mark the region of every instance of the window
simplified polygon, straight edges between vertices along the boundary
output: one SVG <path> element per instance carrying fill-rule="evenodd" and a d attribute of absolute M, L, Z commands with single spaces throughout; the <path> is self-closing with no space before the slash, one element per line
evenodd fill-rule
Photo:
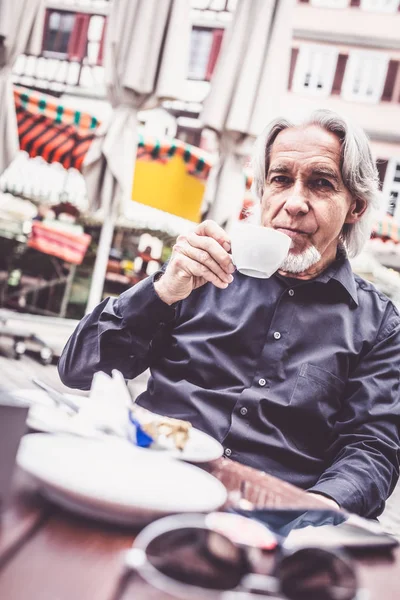
<path fill-rule="evenodd" d="M 345 73 L 342 90 L 342 97 L 346 100 L 376 103 L 380 101 L 384 87 L 389 63 L 389 59 L 386 54 L 370 51 L 357 51 L 350 54 Z"/>
<path fill-rule="evenodd" d="M 293 91 L 296 93 L 304 93 L 325 96 L 329 95 L 331 91 L 337 63 L 338 52 L 335 47 L 312 45 L 301 45 L 296 65 L 293 81 Z"/>
<path fill-rule="evenodd" d="M 191 34 L 190 56 L 189 61 L 188 78 L 198 80 L 209 80 L 215 67 L 220 50 L 223 36 L 223 29 L 197 27 L 193 27 Z"/>
<path fill-rule="evenodd" d="M 73 13 L 56 11 L 48 11 L 46 20 L 43 44 L 43 51 L 68 56 L 68 49 L 71 35 L 74 28 L 75 18 L 75 14 Z"/>
<path fill-rule="evenodd" d="M 85 57 L 87 57 L 87 63 L 93 65 L 100 65 L 102 62 L 102 51 L 106 18 L 101 15 L 93 15 L 86 13 L 76 13 L 51 9 L 47 11 L 44 31 L 43 42 L 43 55 L 49 57 L 82 62 Z"/>
<path fill-rule="evenodd" d="M 400 191 L 400 158 L 393 158 L 389 160 L 382 190 L 386 205 L 386 212 L 393 216 L 400 217 L 400 203 L 399 199 Z"/>
<path fill-rule="evenodd" d="M 377 12 L 383 12 L 390 13 L 397 12 L 399 5 L 399 0 L 361 0 L 361 8 L 366 11 Z"/>
<path fill-rule="evenodd" d="M 349 0 L 310 0 L 310 2 L 312 6 L 328 8 L 339 8 L 337 9 L 347 8 L 349 4 Z"/>

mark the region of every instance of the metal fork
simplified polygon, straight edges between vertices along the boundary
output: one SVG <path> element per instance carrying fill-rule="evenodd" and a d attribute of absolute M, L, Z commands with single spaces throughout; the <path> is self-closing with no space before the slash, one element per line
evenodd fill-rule
<path fill-rule="evenodd" d="M 58 405 L 64 405 L 74 412 L 79 412 L 80 407 L 72 400 L 62 393 L 58 391 L 54 388 L 48 384 L 37 378 L 32 378 L 32 382 L 37 386 L 46 392 L 53 401 Z"/>

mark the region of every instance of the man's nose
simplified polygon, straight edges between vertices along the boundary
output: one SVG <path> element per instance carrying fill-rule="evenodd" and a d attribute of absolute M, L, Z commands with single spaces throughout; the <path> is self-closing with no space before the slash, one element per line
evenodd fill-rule
<path fill-rule="evenodd" d="M 296 216 L 300 214 L 307 214 L 309 211 L 309 206 L 303 189 L 301 185 L 296 185 L 290 192 L 285 202 L 285 210 L 292 216 Z"/>

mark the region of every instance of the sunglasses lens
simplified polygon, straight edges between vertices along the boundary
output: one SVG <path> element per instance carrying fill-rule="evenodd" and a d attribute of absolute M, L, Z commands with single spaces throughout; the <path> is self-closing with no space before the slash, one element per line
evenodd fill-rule
<path fill-rule="evenodd" d="M 357 592 L 357 580 L 353 566 L 349 561 L 329 551 L 317 548 L 300 549 L 280 561 L 276 574 L 281 580 L 281 591 L 292 600 L 353 600 Z"/>
<path fill-rule="evenodd" d="M 154 567 L 165 575 L 180 582 L 210 589 L 220 589 L 227 590 L 236 587 L 243 576 L 249 571 L 246 555 L 243 549 L 235 545 L 224 536 L 211 530 L 190 527 L 169 531 L 152 540 L 147 547 L 147 558 Z"/>

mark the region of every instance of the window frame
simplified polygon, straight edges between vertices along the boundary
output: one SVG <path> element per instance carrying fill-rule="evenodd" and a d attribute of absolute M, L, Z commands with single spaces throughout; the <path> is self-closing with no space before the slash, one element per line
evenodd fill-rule
<path fill-rule="evenodd" d="M 47 8 L 46 11 L 42 40 L 42 54 L 44 57 L 60 59 L 67 59 L 69 55 L 69 47 L 70 41 L 75 27 L 76 17 L 76 13 L 74 11 L 55 8 Z M 74 20 L 72 28 L 70 32 L 66 50 L 64 51 L 59 51 L 52 49 L 47 49 L 45 46 L 50 34 L 50 22 L 52 14 L 58 14 L 60 17 L 60 19 L 68 15 L 73 16 Z"/>
<path fill-rule="evenodd" d="M 194 81 L 210 81 L 218 60 L 219 54 L 221 50 L 225 29 L 212 26 L 209 27 L 205 25 L 192 25 L 189 54 L 189 61 L 187 73 L 187 79 Z M 208 34 L 210 38 L 209 48 L 204 60 L 203 71 L 196 76 L 193 67 L 190 71 L 191 61 L 193 50 L 192 44 L 193 42 L 193 34 L 196 32 L 204 32 Z"/>
<path fill-rule="evenodd" d="M 381 100 L 386 80 L 390 58 L 389 54 L 370 50 L 356 50 L 350 51 L 343 80 L 341 98 L 346 101 L 378 104 Z M 364 92 L 356 92 L 354 88 L 358 65 L 362 60 L 369 58 L 380 58 L 382 62 L 378 66 L 379 72 L 378 76 L 369 74 L 369 81 L 373 78 L 375 90 L 373 94 L 369 95 Z M 361 65 L 360 87 L 365 88 L 368 84 L 364 75 L 365 66 Z"/>
<path fill-rule="evenodd" d="M 103 14 L 92 13 L 88 12 L 75 12 L 67 9 L 57 8 L 47 8 L 46 13 L 42 41 L 42 55 L 46 58 L 52 58 L 60 60 L 67 60 L 71 62 L 85 62 L 93 66 L 102 66 L 103 58 L 104 41 L 107 24 L 107 16 Z M 49 33 L 49 26 L 51 15 L 57 13 L 62 17 L 64 15 L 72 15 L 74 18 L 73 26 L 70 32 L 66 51 L 61 51 L 49 50 L 45 48 Z M 88 46 L 89 40 L 88 35 L 91 17 L 100 17 L 104 19 L 102 33 L 99 42 L 96 61 L 89 63 L 88 58 Z"/>
<path fill-rule="evenodd" d="M 388 0 L 392 3 L 388 6 L 384 6 L 384 0 L 360 0 L 360 6 L 361 10 L 368 12 L 391 14 L 398 12 L 400 5 L 400 0 Z M 383 6 L 379 6 L 380 3 Z"/>
<path fill-rule="evenodd" d="M 339 52 L 337 47 L 318 44 L 300 44 L 293 76 L 292 89 L 294 93 L 325 97 L 330 96 L 336 71 Z M 310 63 L 313 59 L 312 55 L 318 53 L 327 55 L 330 61 L 330 65 L 320 69 L 324 61 L 323 55 L 318 70 L 320 74 L 312 73 L 313 66 L 309 67 Z M 309 69 L 311 73 L 310 80 L 314 82 L 317 80 L 317 85 L 305 86 L 305 80 Z M 318 76 L 320 76 L 323 69 L 323 76 L 325 80 L 322 87 L 318 88 Z"/>

